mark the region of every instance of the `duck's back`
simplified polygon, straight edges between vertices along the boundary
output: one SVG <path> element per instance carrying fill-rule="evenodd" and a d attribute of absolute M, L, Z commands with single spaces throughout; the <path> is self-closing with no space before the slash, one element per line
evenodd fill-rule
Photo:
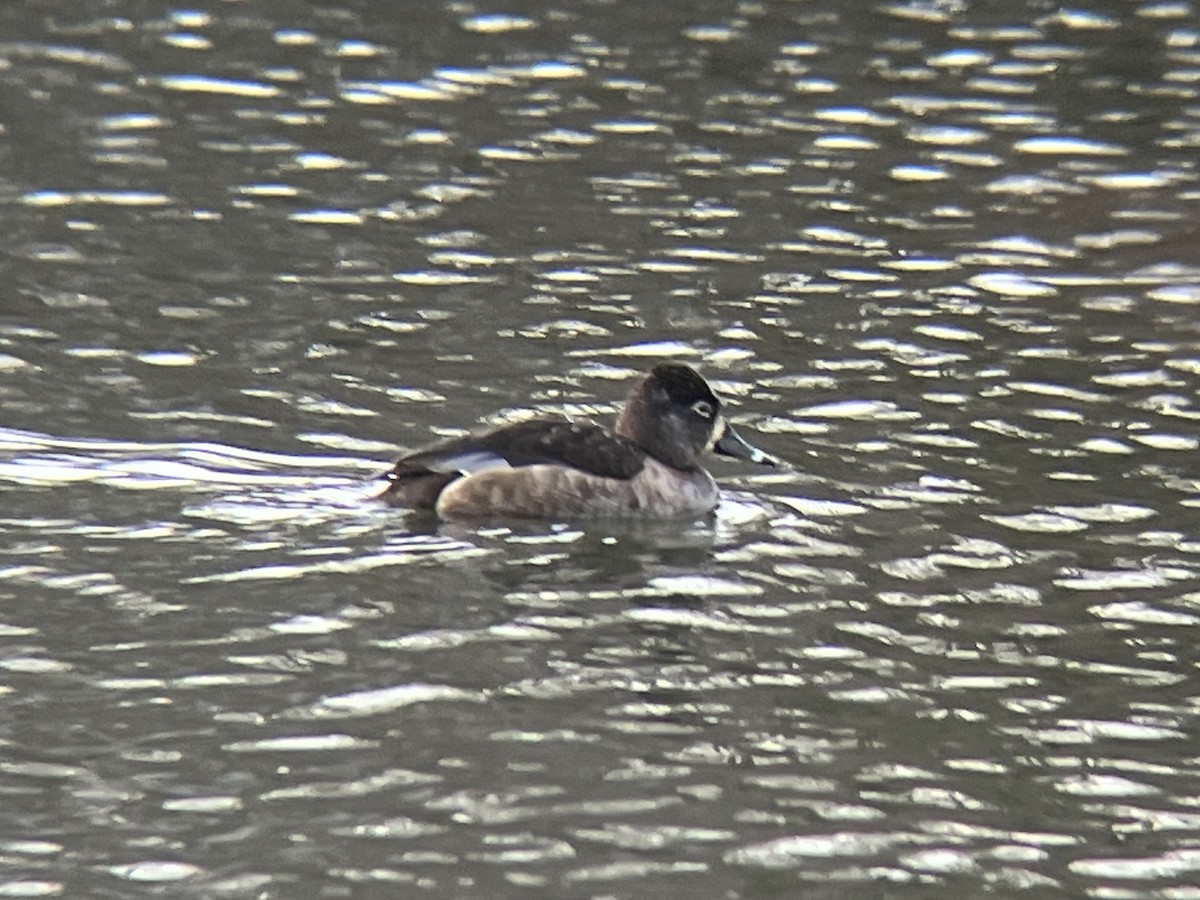
<path fill-rule="evenodd" d="M 628 481 L 636 477 L 645 467 L 647 454 L 631 442 L 594 423 L 573 422 L 563 419 L 533 419 L 433 444 L 400 458 L 386 475 L 389 485 L 383 495 L 391 501 L 416 508 L 435 509 L 442 493 L 451 483 L 493 470 L 538 468 L 537 472 L 524 473 L 526 487 L 544 493 L 553 481 L 561 491 L 573 471 L 598 478 Z"/>

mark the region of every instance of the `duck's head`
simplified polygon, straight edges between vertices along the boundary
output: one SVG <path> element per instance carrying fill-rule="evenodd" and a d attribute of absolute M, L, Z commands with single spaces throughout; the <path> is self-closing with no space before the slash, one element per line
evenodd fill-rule
<path fill-rule="evenodd" d="M 657 460 L 676 469 L 687 471 L 699 467 L 701 455 L 710 450 L 718 454 L 770 466 L 780 465 L 777 460 L 746 442 L 726 421 L 721 412 L 721 403 L 706 381 L 691 367 L 676 362 L 657 365 L 631 389 L 616 425 L 617 433 L 632 441 Z"/>

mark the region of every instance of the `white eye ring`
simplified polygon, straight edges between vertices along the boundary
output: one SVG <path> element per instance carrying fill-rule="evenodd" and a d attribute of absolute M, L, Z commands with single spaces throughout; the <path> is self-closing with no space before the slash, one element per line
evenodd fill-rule
<path fill-rule="evenodd" d="M 703 418 L 709 419 L 713 418 L 715 411 L 714 405 L 708 401 L 704 400 L 699 400 L 691 405 L 691 411 Z"/>

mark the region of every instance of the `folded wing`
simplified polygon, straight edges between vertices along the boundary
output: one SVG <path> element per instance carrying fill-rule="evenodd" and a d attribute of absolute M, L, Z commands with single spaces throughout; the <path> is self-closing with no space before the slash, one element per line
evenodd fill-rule
<path fill-rule="evenodd" d="M 562 465 L 605 478 L 630 479 L 643 469 L 646 454 L 634 444 L 598 425 L 560 420 L 535 419 L 508 425 L 489 431 L 451 439 L 422 448 L 399 459 L 385 476 L 390 483 L 384 495 L 411 506 L 430 509 L 446 485 L 459 477 L 495 468 L 513 468 L 543 464 Z"/>

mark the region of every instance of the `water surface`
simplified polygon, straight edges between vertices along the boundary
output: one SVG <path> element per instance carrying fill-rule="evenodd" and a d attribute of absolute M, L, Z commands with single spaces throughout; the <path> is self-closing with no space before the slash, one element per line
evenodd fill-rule
<path fill-rule="evenodd" d="M 0 197 L 7 225 L 0 316 L 0 896 L 727 898 L 1194 897 L 1200 862 L 1196 770 L 1198 411 L 1200 36 L 1193 2 L 1004 3 L 662 2 L 309 4 L 255 2 L 10 4 L 0 7 Z M 714 462 L 724 498 L 712 522 L 441 525 L 378 505 L 371 480 L 394 454 L 437 436 L 539 410 L 609 418 L 638 372 L 665 358 L 694 363 L 714 382 L 743 433 L 796 467 L 780 474 Z"/>

